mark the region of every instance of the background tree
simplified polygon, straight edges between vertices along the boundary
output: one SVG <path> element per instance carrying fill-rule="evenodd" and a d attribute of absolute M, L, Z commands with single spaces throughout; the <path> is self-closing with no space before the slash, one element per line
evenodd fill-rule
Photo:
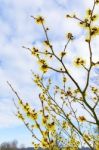
<path fill-rule="evenodd" d="M 94 149 L 97 150 L 99 149 L 99 119 L 97 109 L 99 105 L 99 90 L 96 84 L 94 87 L 90 79 L 92 75 L 92 70 L 99 65 L 99 61 L 95 62 L 93 60 L 93 52 L 94 50 L 93 41 L 99 34 L 99 27 L 96 21 L 98 18 L 94 8 L 98 7 L 99 1 L 97 0 L 92 0 L 93 7 L 87 10 L 86 11 L 86 16 L 83 18 L 79 18 L 76 14 L 74 15 L 67 14 L 66 17 L 68 19 L 74 19 L 79 23 L 80 27 L 84 30 L 86 34 L 84 39 L 88 46 L 87 50 L 89 53 L 88 61 L 84 59 L 84 54 L 81 59 L 80 55 L 69 61 L 73 62 L 69 65 L 73 66 L 78 67 L 78 71 L 80 70 L 86 74 L 86 78 L 84 80 L 84 85 L 83 89 L 72 74 L 70 68 L 67 64 L 68 53 L 69 53 L 67 49 L 68 45 L 72 43 L 75 39 L 72 33 L 67 33 L 66 39 L 66 43 L 63 50 L 59 51 L 55 50 L 53 45 L 48 35 L 49 28 L 46 26 L 45 19 L 41 16 L 36 16 L 38 17 L 31 16 L 37 24 L 41 25 L 43 29 L 45 34 L 45 38 L 43 42 L 44 48 L 40 49 L 37 47 L 28 48 L 23 46 L 23 47 L 31 52 L 32 56 L 36 57 L 41 71 L 43 72 L 42 75 L 32 72 L 33 76 L 33 80 L 42 92 L 38 93 L 40 102 L 39 109 L 35 109 L 27 103 L 24 103 L 24 100 L 17 93 L 9 82 L 8 83 L 12 90 L 16 94 L 19 103 L 14 102 L 17 109 L 17 117 L 21 119 L 32 135 L 33 140 L 33 144 L 35 148 L 41 147 L 53 150 L 55 149 L 76 150 L 85 144 L 92 150 Z M 53 71 L 58 78 L 58 81 L 53 80 L 53 78 L 49 77 L 50 71 Z M 94 132 L 97 127 L 97 134 Z"/>
<path fill-rule="evenodd" d="M 17 145 L 17 141 L 15 139 L 13 142 L 9 143 L 10 142 L 5 142 L 0 145 L 0 150 L 17 150 L 18 149 Z"/>

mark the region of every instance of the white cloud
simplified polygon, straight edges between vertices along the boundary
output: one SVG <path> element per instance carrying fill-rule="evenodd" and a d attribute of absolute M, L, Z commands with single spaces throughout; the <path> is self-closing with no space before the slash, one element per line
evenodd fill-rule
<path fill-rule="evenodd" d="M 0 128 L 2 128 L 9 127 L 10 125 L 10 127 L 14 125 L 14 126 L 18 125 L 18 126 L 22 124 L 22 122 L 17 119 L 14 113 L 15 109 L 13 108 L 15 108 L 13 102 L 12 104 L 12 100 L 8 98 L 7 100 L 7 98 L 5 99 L 1 98 L 3 99 L 0 101 Z"/>

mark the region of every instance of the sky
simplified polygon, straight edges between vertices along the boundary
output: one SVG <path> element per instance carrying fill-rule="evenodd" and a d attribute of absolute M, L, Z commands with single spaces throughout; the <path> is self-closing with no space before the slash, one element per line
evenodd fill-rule
<path fill-rule="evenodd" d="M 83 41 L 84 34 L 83 30 L 78 27 L 76 22 L 69 20 L 67 22 L 65 15 L 71 12 L 72 14 L 77 13 L 77 15 L 82 17 L 86 14 L 84 12 L 87 8 L 92 7 L 92 0 L 86 0 L 88 1 L 82 0 L 47 0 L 49 1 L 43 0 L 0 0 L 0 143 L 7 141 L 11 141 L 15 139 L 19 141 L 19 145 L 23 144 L 26 146 L 30 146 L 32 141 L 31 136 L 28 131 L 24 126 L 22 122 L 17 119 L 12 112 L 15 112 L 15 108 L 12 102 L 12 99 L 14 96 L 7 84 L 6 81 L 10 81 L 14 88 L 18 91 L 19 95 L 30 102 L 37 106 L 38 104 L 36 100 L 37 99 L 38 91 L 32 81 L 31 69 L 37 73 L 38 69 L 36 66 L 36 60 L 31 57 L 30 53 L 23 49 L 22 46 L 31 47 L 34 45 L 40 46 L 40 43 L 44 40 L 45 36 L 42 30 L 42 28 L 36 25 L 31 17 L 31 15 L 35 16 L 40 15 L 44 16 L 46 20 L 46 24 L 49 26 L 50 30 L 49 36 L 54 44 L 56 49 L 61 49 L 65 42 L 65 34 L 68 32 L 72 32 L 76 39 L 73 45 L 73 50 L 71 46 L 69 47 L 74 55 L 75 57 L 75 53 L 82 55 L 83 52 L 86 59 L 88 57 L 88 53 L 86 52 L 87 46 Z M 92 43 L 95 47 L 94 52 L 94 60 L 97 61 L 99 57 L 98 53 L 99 54 L 97 46 L 99 41 L 99 37 Z M 74 75 L 79 79 L 78 73 L 72 68 Z M 96 78 L 99 71 L 97 68 L 93 73 Z M 80 81 L 81 86 L 83 85 L 83 75 L 81 82 Z M 97 78 L 91 79 L 96 83 Z M 71 54 L 68 59 L 68 66 L 69 64 L 69 58 L 71 58 Z M 99 13 L 99 6 L 96 11 Z M 83 74 L 79 71 L 79 75 Z M 99 84 L 98 80 L 96 84 Z"/>

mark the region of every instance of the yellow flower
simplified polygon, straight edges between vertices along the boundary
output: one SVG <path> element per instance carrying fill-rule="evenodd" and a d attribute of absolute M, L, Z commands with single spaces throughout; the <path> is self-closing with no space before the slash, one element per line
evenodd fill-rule
<path fill-rule="evenodd" d="M 64 83 L 68 80 L 67 79 L 66 77 L 63 77 L 63 81 Z"/>
<path fill-rule="evenodd" d="M 72 92 L 71 89 L 68 89 L 66 93 L 65 92 L 65 96 L 72 96 Z"/>
<path fill-rule="evenodd" d="M 35 120 L 38 118 L 38 114 L 36 113 L 31 113 L 30 116 L 32 118 Z"/>
<path fill-rule="evenodd" d="M 87 15 L 90 16 L 91 16 L 92 12 L 91 9 L 88 9 L 86 12 Z"/>
<path fill-rule="evenodd" d="M 67 36 L 68 39 L 73 40 L 74 38 L 72 34 L 73 33 L 68 33 Z"/>
<path fill-rule="evenodd" d="M 50 142 L 50 146 L 53 147 L 55 144 L 54 140 L 51 140 Z"/>
<path fill-rule="evenodd" d="M 19 105 L 23 105 L 23 103 L 21 99 L 18 100 L 19 104 Z"/>
<path fill-rule="evenodd" d="M 44 22 L 44 18 L 41 16 L 39 16 L 35 18 L 36 23 L 39 24 L 43 24 Z"/>
<path fill-rule="evenodd" d="M 41 142 L 41 146 L 44 148 L 48 148 L 49 146 L 48 139 L 46 138 L 42 138 Z"/>
<path fill-rule="evenodd" d="M 44 137 L 48 137 L 49 132 L 47 131 L 42 131 L 42 133 Z"/>
<path fill-rule="evenodd" d="M 48 123 L 47 127 L 49 131 L 54 131 L 55 129 L 55 123 L 53 122 L 49 124 Z"/>
<path fill-rule="evenodd" d="M 75 89 L 74 92 L 75 94 L 79 93 L 79 89 Z"/>
<path fill-rule="evenodd" d="M 67 53 L 65 51 L 62 51 L 62 53 L 61 51 L 59 55 L 62 59 L 65 55 L 66 56 Z"/>
<path fill-rule="evenodd" d="M 91 36 L 94 36 L 99 35 L 99 27 L 95 27 L 97 26 L 91 28 Z"/>
<path fill-rule="evenodd" d="M 99 4 L 99 0 L 96 0 L 96 4 Z"/>
<path fill-rule="evenodd" d="M 40 66 L 40 70 L 44 72 L 42 73 L 46 73 L 48 70 L 48 66 L 45 60 L 44 59 L 40 59 L 38 62 Z"/>
<path fill-rule="evenodd" d="M 91 41 L 89 40 L 91 39 L 87 38 L 84 40 L 89 43 Z"/>
<path fill-rule="evenodd" d="M 64 129 L 68 128 L 68 123 L 65 121 L 63 121 L 62 126 Z"/>
<path fill-rule="evenodd" d="M 72 17 L 68 14 L 65 16 L 68 18 Z"/>
<path fill-rule="evenodd" d="M 23 115 L 19 112 L 18 111 L 17 117 L 22 120 L 24 120 L 24 119 Z"/>
<path fill-rule="evenodd" d="M 91 9 L 89 9 L 86 11 L 86 18 L 88 18 L 90 20 L 91 17 L 91 21 L 96 21 L 96 19 L 98 18 L 98 16 L 94 14 L 94 15 L 92 15 L 92 10 Z M 92 16 L 91 15 L 92 15 Z"/>
<path fill-rule="evenodd" d="M 83 116 L 79 116 L 78 120 L 81 122 L 87 121 L 85 120 L 87 119 Z"/>
<path fill-rule="evenodd" d="M 91 139 L 91 138 L 88 134 L 84 134 L 83 137 L 86 141 L 90 141 Z"/>
<path fill-rule="evenodd" d="M 28 103 L 24 104 L 23 107 L 24 111 L 26 111 L 27 112 L 30 108 Z"/>
<path fill-rule="evenodd" d="M 33 144 L 35 150 L 38 150 L 39 146 L 39 144 Z"/>
<path fill-rule="evenodd" d="M 79 57 L 74 60 L 74 65 L 78 67 L 85 65 L 85 61 L 81 58 Z"/>
<path fill-rule="evenodd" d="M 40 68 L 45 74 L 48 70 L 48 68 L 47 64 L 43 64 Z"/>
<path fill-rule="evenodd" d="M 90 25 L 89 16 L 88 16 L 84 19 L 85 20 L 80 22 L 80 26 L 86 29 L 89 29 Z"/>
<path fill-rule="evenodd" d="M 39 50 L 37 48 L 33 47 L 31 50 L 32 55 L 39 55 L 38 52 Z"/>
<path fill-rule="evenodd" d="M 38 62 L 39 65 L 45 64 L 46 62 L 44 59 L 40 59 Z"/>
<path fill-rule="evenodd" d="M 92 21 L 96 21 L 98 18 L 98 16 L 97 15 L 93 15 L 92 17 Z"/>
<path fill-rule="evenodd" d="M 97 140 L 95 142 L 95 149 L 98 150 L 99 150 L 99 137 L 97 137 Z"/>
<path fill-rule="evenodd" d="M 43 44 L 47 47 L 52 47 L 49 41 L 44 41 Z"/>
<path fill-rule="evenodd" d="M 47 124 L 48 116 L 43 116 L 42 121 L 43 126 L 44 125 Z"/>
<path fill-rule="evenodd" d="M 97 93 L 98 91 L 99 90 L 95 87 L 91 87 L 91 89 L 93 93 Z"/>

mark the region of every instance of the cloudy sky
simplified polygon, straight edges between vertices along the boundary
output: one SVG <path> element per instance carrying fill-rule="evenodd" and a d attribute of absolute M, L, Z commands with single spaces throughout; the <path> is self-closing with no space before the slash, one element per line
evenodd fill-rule
<path fill-rule="evenodd" d="M 31 57 L 30 53 L 23 49 L 22 46 L 33 47 L 31 46 L 36 44 L 39 46 L 42 40 L 44 40 L 44 35 L 41 28 L 35 24 L 33 20 L 30 16 L 33 15 L 43 15 L 46 19 L 46 23 L 51 30 L 49 34 L 51 39 L 57 48 L 59 48 L 64 45 L 65 35 L 67 32 L 72 32 L 76 38 L 76 42 L 73 45 L 73 50 L 82 55 L 82 48 L 85 53 L 85 58 L 89 56 L 86 51 L 87 45 L 82 42 L 85 33 L 78 27 L 76 22 L 72 21 L 67 21 L 65 17 L 66 14 L 71 12 L 72 14 L 76 13 L 79 16 L 84 17 L 82 16 L 86 14 L 84 12 L 87 8 L 92 7 L 92 0 L 53 0 L 47 0 L 49 1 L 43 0 L 0 0 L 0 143 L 7 141 L 11 141 L 15 139 L 19 141 L 19 144 L 23 144 L 27 146 L 31 146 L 31 136 L 27 130 L 21 122 L 15 117 L 13 113 L 15 110 L 14 106 L 12 102 L 13 94 L 7 85 L 6 81 L 10 81 L 13 86 L 19 93 L 23 98 L 28 99 L 31 104 L 35 100 L 34 104 L 37 105 L 36 99 L 38 92 L 32 82 L 32 78 L 30 70 L 32 69 L 36 72 L 38 72 L 36 65 L 35 59 Z M 98 39 L 93 43 L 96 47 L 94 51 L 94 59 L 97 60 L 99 55 L 97 55 L 98 51 L 97 49 Z M 99 6 L 97 10 L 99 14 Z M 97 75 L 97 71 L 93 74 Z M 84 84 L 82 80 L 81 85 Z M 79 40 L 79 44 L 77 44 L 78 42 Z"/>

